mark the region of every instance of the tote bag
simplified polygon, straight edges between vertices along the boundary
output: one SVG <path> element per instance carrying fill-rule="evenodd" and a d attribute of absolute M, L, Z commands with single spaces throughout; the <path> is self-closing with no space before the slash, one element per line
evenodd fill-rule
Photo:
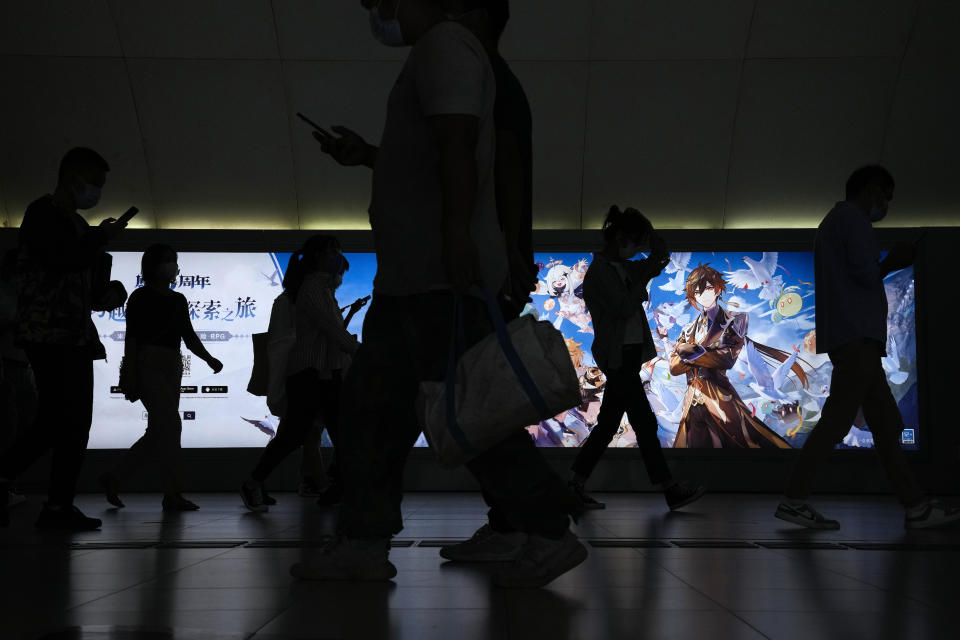
<path fill-rule="evenodd" d="M 462 316 L 458 299 L 446 381 L 422 381 L 417 404 L 420 419 L 427 438 L 443 467 L 452 468 L 464 463 L 520 430 L 578 405 L 580 401 L 579 382 L 562 334 L 551 323 L 536 320 L 530 314 L 505 323 L 494 297 L 485 291 L 487 306 L 495 331 L 467 350 L 462 350 Z"/>

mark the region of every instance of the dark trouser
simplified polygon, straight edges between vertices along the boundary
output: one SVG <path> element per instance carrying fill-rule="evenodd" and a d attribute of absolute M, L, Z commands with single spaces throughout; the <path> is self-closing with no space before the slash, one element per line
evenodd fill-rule
<path fill-rule="evenodd" d="M 117 479 L 121 482 L 145 467 L 149 461 L 153 461 L 159 466 L 164 494 L 170 496 L 179 495 L 181 489 L 179 478 L 182 424 L 179 408 L 180 390 L 182 375 L 182 357 L 178 349 L 156 346 L 143 346 L 138 352 L 136 366 L 140 398 L 148 415 L 148 423 L 144 435 L 135 442 L 113 472 Z"/>
<path fill-rule="evenodd" d="M 304 445 L 317 417 L 321 417 L 335 446 L 338 441 L 338 408 L 341 384 L 340 371 L 334 371 L 330 380 L 321 380 L 317 369 L 309 368 L 288 377 L 286 383 L 286 391 L 288 403 L 286 416 L 281 419 L 276 435 L 267 445 L 256 467 L 251 474 L 255 480 L 263 482 L 274 469 L 290 454 Z"/>
<path fill-rule="evenodd" d="M 0 459 L 0 476 L 12 480 L 28 468 L 48 450 L 52 450 L 51 473 L 48 500 L 51 505 L 70 506 L 74 500 L 76 483 L 82 466 L 92 420 L 93 388 L 93 366 L 90 349 L 83 347 L 72 347 L 56 345 L 33 345 L 25 349 L 34 373 L 38 391 L 38 408 L 35 423 L 31 428 L 21 431 L 15 444 Z"/>
<path fill-rule="evenodd" d="M 36 417 L 37 403 L 37 391 L 33 372 L 28 362 L 14 359 L 4 359 L 2 365 L 2 379 L 0 383 L 4 397 L 1 401 L 3 414 L 2 418 L 4 422 L 0 428 L 0 453 L 12 446 L 18 437 L 32 426 Z"/>
<path fill-rule="evenodd" d="M 875 449 L 901 503 L 909 507 L 922 500 L 923 495 L 906 462 L 898 441 L 903 428 L 901 413 L 888 385 L 881 361 L 881 345 L 874 340 L 862 339 L 847 344 L 828 353 L 833 365 L 830 393 L 823 407 L 821 418 L 810 434 L 800 453 L 786 492 L 788 498 L 803 500 L 810 496 L 814 474 L 849 431 L 860 407 L 873 435 Z"/>
<path fill-rule="evenodd" d="M 402 478 L 406 459 L 421 430 L 414 407 L 422 380 L 444 380 L 453 324 L 453 296 L 439 293 L 408 296 L 387 296 L 375 294 L 363 326 L 363 342 L 345 379 L 341 421 L 351 427 L 342 431 L 337 447 L 345 490 L 341 513 L 341 530 L 346 536 L 358 538 L 388 537 L 402 530 Z M 554 538 L 562 537 L 569 523 L 555 483 L 547 474 L 549 469 L 529 437 L 518 426 L 518 434 L 488 450 L 467 465 L 508 522 L 518 529 Z M 483 302 L 469 298 L 463 300 L 466 344 L 474 344 L 491 331 L 487 312 Z"/>
<path fill-rule="evenodd" d="M 574 472 L 584 478 L 589 477 L 618 430 L 625 412 L 633 429 L 651 482 L 657 484 L 669 481 L 672 477 L 657 435 L 658 424 L 645 393 L 640 373 L 643 362 L 641 345 L 628 345 L 623 347 L 621 368 L 605 373 L 607 379 L 597 424 L 583 444 L 572 466 Z"/>

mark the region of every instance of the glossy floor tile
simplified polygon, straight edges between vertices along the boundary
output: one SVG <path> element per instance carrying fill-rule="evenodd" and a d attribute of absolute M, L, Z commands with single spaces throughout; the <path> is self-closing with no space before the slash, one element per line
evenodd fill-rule
<path fill-rule="evenodd" d="M 405 527 L 390 555 L 400 574 L 387 584 L 319 584 L 293 581 L 288 572 L 290 564 L 310 558 L 335 531 L 336 513 L 291 494 L 278 494 L 280 503 L 265 514 L 246 513 L 237 496 L 222 494 L 191 495 L 202 507 L 199 512 L 176 515 L 161 513 L 156 495 L 126 495 L 127 509 L 108 509 L 99 496 L 82 496 L 77 503 L 87 513 L 104 519 L 103 531 L 69 535 L 38 534 L 31 526 L 40 504 L 36 498 L 12 511 L 12 526 L 0 531 L 0 563 L 4 584 L 0 629 L 0 640 L 158 640 L 411 639 L 698 639 L 951 639 L 957 637 L 953 614 L 959 600 L 960 528 L 906 534 L 900 509 L 888 498 L 830 497 L 817 502 L 822 511 L 842 522 L 840 531 L 806 532 L 772 518 L 777 498 L 763 495 L 710 495 L 680 513 L 665 512 L 661 496 L 646 494 L 602 495 L 609 508 L 588 514 L 574 529 L 591 551 L 587 561 L 541 590 L 501 590 L 492 585 L 493 566 L 455 566 L 439 558 L 436 541 L 468 537 L 484 520 L 486 509 L 477 494 L 410 494 L 404 503 Z"/>

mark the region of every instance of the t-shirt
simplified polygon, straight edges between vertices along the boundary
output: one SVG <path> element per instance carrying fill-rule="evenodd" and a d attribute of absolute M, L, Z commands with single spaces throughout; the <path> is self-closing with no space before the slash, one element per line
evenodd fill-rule
<path fill-rule="evenodd" d="M 420 37 L 412 49 L 389 97 L 385 127 L 373 173 L 372 197 L 369 211 L 378 264 L 374 285 L 375 293 L 390 295 L 409 295 L 450 288 L 442 262 L 442 192 L 439 148 L 433 137 L 428 117 L 439 115 L 470 115 L 478 118 L 477 165 L 477 194 L 470 226 L 470 236 L 479 250 L 480 272 L 485 285 L 495 292 L 500 289 L 507 275 L 505 242 L 497 220 L 493 172 L 495 136 L 494 120 L 495 80 L 487 54 L 478 39 L 461 24 L 445 20 L 437 24 Z"/>
<path fill-rule="evenodd" d="M 532 213 L 533 204 L 532 171 L 533 154 L 532 149 L 532 114 L 527 96 L 519 80 L 499 53 L 493 53 L 490 58 L 496 80 L 495 125 L 497 132 L 508 131 L 514 135 L 518 143 L 523 171 L 523 186 L 522 219 L 520 223 L 519 246 L 520 251 L 533 262 L 534 255 L 532 233 L 533 226 Z"/>
<path fill-rule="evenodd" d="M 816 316 L 817 353 L 824 353 L 860 338 L 873 339 L 886 347 L 888 306 L 880 265 L 880 253 L 871 224 L 866 214 L 851 203 L 839 201 L 819 225 L 815 243 L 815 279 L 817 295 Z"/>
<path fill-rule="evenodd" d="M 187 300 L 182 294 L 172 291 L 168 293 L 158 291 L 149 287 L 141 287 L 132 293 L 127 303 L 126 314 L 126 333 L 136 339 L 139 345 L 150 345 L 179 349 L 181 339 L 196 336 L 190 320 Z"/>

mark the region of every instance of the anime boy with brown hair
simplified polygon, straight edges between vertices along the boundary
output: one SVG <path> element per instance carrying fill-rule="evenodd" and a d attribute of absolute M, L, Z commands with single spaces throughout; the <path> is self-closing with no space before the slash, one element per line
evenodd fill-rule
<path fill-rule="evenodd" d="M 686 376 L 688 385 L 677 435 L 673 447 L 678 448 L 773 448 L 788 449 L 792 446 L 752 414 L 727 377 L 727 371 L 734 366 L 747 338 L 749 315 L 728 312 L 718 304 L 726 288 L 726 283 L 722 274 L 710 266 L 701 264 L 688 275 L 685 288 L 687 299 L 701 314 L 683 329 L 670 360 L 670 374 Z M 783 362 L 789 357 L 785 352 L 751 341 L 758 351 L 767 358 Z M 806 384 L 806 374 L 798 362 L 791 367 L 802 384 Z"/>

